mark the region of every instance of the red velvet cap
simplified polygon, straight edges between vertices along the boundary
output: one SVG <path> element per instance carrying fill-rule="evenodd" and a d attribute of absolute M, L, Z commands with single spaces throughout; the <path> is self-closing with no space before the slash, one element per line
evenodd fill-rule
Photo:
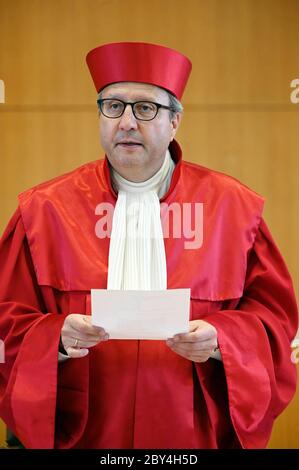
<path fill-rule="evenodd" d="M 122 42 L 120 43 L 112 43 L 103 45 L 91 50 L 87 55 L 86 60 L 97 91 L 98 92 L 106 86 L 113 83 L 128 81 L 145 83 L 155 85 L 165 89 L 169 91 L 179 99 L 181 99 L 186 84 L 192 67 L 191 61 L 187 57 L 176 51 L 167 47 L 153 44 L 136 42 Z"/>

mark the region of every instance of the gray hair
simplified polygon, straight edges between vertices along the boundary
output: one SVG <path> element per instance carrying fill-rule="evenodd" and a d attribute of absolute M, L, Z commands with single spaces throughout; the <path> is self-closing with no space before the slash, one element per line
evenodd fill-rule
<path fill-rule="evenodd" d="M 169 100 L 169 106 L 171 109 L 169 112 L 170 116 L 170 120 L 173 119 L 176 113 L 182 113 L 183 111 L 183 107 L 181 103 L 176 97 L 166 90 L 165 90 L 168 96 Z"/>
<path fill-rule="evenodd" d="M 176 113 L 182 113 L 183 111 L 183 107 L 180 101 L 172 94 L 168 91 L 164 89 L 163 90 L 167 93 L 169 101 L 169 107 L 172 109 L 170 110 L 169 111 L 169 115 L 171 121 L 175 116 Z M 98 94 L 98 99 L 102 99 L 104 89 L 102 89 Z"/>

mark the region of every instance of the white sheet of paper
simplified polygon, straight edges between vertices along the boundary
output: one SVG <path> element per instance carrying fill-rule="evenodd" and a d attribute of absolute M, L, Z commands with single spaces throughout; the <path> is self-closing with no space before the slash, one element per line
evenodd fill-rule
<path fill-rule="evenodd" d="M 91 289 L 92 323 L 105 329 L 111 339 L 148 339 L 163 340 L 169 338 L 178 333 L 184 333 L 189 331 L 190 289 L 175 289 L 156 291 L 146 291 Z"/>

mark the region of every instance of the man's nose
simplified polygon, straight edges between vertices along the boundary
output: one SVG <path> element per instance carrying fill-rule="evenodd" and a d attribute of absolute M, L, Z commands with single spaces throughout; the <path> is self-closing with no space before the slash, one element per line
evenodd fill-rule
<path fill-rule="evenodd" d="M 124 130 L 137 129 L 138 125 L 137 120 L 134 115 L 133 112 L 131 105 L 126 105 L 126 107 L 123 114 L 120 119 L 119 126 L 120 128 Z"/>

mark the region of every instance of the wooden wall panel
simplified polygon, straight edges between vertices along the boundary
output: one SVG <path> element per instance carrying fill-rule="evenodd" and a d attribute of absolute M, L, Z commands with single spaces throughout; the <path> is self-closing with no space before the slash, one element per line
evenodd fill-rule
<path fill-rule="evenodd" d="M 26 188 L 74 168 L 84 162 L 98 158 L 102 153 L 98 140 L 98 124 L 94 90 L 85 61 L 87 51 L 102 43 L 127 40 L 161 43 L 178 49 L 190 57 L 193 63 L 193 71 L 183 100 L 185 114 L 178 138 L 184 149 L 185 158 L 227 173 L 241 180 L 266 198 L 265 217 L 293 275 L 296 290 L 299 295 L 299 269 L 298 256 L 299 224 L 298 217 L 299 145 L 298 122 L 299 105 L 290 104 L 290 81 L 299 77 L 298 43 L 299 39 L 299 0 L 154 0 L 44 0 L 0 0 L 0 79 L 4 80 L 6 88 L 6 103 L 0 105 L 0 196 L 1 200 L 0 229 L 2 231 L 16 206 L 18 193 Z M 277 421 L 269 447 L 299 447 L 298 417 L 299 409 L 298 393 L 289 408 Z"/>
<path fill-rule="evenodd" d="M 186 159 L 220 170 L 237 178 L 265 197 L 265 217 L 294 277 L 296 287 L 298 292 L 299 271 L 298 254 L 299 227 L 298 220 L 299 199 L 298 194 L 299 172 L 299 160 L 298 156 L 299 144 L 298 122 L 299 114 L 291 109 L 287 111 L 275 111 L 260 110 L 252 111 L 245 109 L 241 111 L 234 109 L 229 110 L 195 111 L 186 111 L 180 132 L 179 139 L 184 149 Z M 196 139 L 192 138 L 187 131 L 192 128 Z"/>

